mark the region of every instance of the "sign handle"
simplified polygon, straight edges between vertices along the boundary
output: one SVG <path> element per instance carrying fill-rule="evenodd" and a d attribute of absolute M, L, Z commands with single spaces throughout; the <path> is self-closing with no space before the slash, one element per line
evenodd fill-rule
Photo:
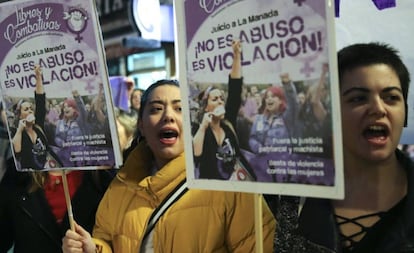
<path fill-rule="evenodd" d="M 75 231 L 75 228 L 73 214 L 72 209 L 70 195 L 67 180 L 66 175 L 67 171 L 66 170 L 62 170 L 62 180 L 63 184 L 64 192 L 66 203 L 70 227 L 72 231 Z"/>
<path fill-rule="evenodd" d="M 255 195 L 254 193 L 255 211 L 255 226 L 256 246 L 256 253 L 263 253 L 263 229 L 262 204 L 263 198 L 262 194 L 258 193 L 256 193 Z"/>

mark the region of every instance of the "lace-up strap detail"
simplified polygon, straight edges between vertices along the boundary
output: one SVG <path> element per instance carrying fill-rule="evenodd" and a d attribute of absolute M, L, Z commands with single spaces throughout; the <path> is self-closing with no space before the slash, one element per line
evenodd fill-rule
<path fill-rule="evenodd" d="M 349 218 L 345 217 L 335 214 L 336 222 L 338 226 L 340 229 L 340 236 L 341 244 L 344 250 L 344 252 L 352 252 L 352 251 L 357 243 L 364 237 L 367 232 L 372 226 L 368 227 L 364 226 L 361 222 L 362 222 L 362 220 L 374 217 L 378 217 L 380 220 L 385 213 L 386 212 L 375 212 L 377 213 L 373 213 L 359 216 L 353 218 Z M 348 235 L 343 234 L 343 230 L 341 227 L 345 225 L 350 225 L 348 224 L 352 224 L 355 226 L 359 227 L 359 231 L 356 232 L 352 234 Z"/>

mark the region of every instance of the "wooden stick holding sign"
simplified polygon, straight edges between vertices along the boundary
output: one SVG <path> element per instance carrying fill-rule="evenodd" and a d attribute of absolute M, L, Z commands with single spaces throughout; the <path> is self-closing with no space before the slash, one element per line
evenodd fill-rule
<path fill-rule="evenodd" d="M 256 245 L 256 253 L 263 253 L 263 226 L 262 207 L 262 202 L 263 198 L 262 194 L 258 193 L 256 193 L 255 195 L 254 193 L 255 213 L 255 225 Z"/>
<path fill-rule="evenodd" d="M 70 194 L 68 186 L 66 174 L 67 172 L 66 170 L 62 170 L 62 180 L 64 191 L 65 198 L 67 207 L 68 216 L 71 230 L 74 231 L 75 231 L 74 219 L 73 214 L 71 203 Z"/>

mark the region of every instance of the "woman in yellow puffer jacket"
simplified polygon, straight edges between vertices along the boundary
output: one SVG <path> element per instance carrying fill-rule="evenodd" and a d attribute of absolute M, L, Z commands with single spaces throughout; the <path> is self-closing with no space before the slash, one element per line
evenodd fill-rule
<path fill-rule="evenodd" d="M 181 109 L 181 99 L 178 82 L 171 80 L 160 80 L 149 87 L 142 96 L 138 127 L 143 139 L 128 156 L 125 164 L 111 184 L 101 202 L 97 212 L 93 238 L 79 225 L 75 224 L 75 231 L 68 230 L 63 240 L 62 252 L 174 252 L 181 253 L 242 252 L 255 252 L 255 230 L 254 195 L 248 193 L 213 191 L 190 189 L 179 198 L 159 219 L 144 241 L 144 237 L 151 215 L 160 204 L 185 178 L 184 138 Z M 264 252 L 272 252 L 275 226 L 275 219 L 265 203 L 263 203 L 263 244 Z"/>

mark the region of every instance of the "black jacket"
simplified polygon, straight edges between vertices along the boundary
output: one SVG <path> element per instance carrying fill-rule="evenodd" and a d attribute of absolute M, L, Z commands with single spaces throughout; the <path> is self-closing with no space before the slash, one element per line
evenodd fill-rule
<path fill-rule="evenodd" d="M 304 252 L 309 253 L 344 253 L 340 244 L 339 229 L 335 220 L 333 207 L 330 200 L 326 199 L 307 198 L 300 213 L 299 217 L 293 213 L 298 211 L 298 198 L 294 197 L 287 197 L 275 198 L 274 196 L 267 199 L 271 203 L 273 211 L 278 222 L 275 241 L 275 253 L 300 253 Z M 406 170 L 408 182 L 407 194 L 405 198 L 372 227 L 373 232 L 368 232 L 355 248 L 353 253 L 399 253 L 414 252 L 414 163 L 400 151 L 398 149 L 396 152 L 398 159 Z"/>
<path fill-rule="evenodd" d="M 29 173 L 19 172 L 16 179 L 11 183 L 11 181 L 5 182 L 0 186 L 0 253 L 6 252 L 14 243 L 14 253 L 21 253 L 33 252 L 52 253 L 62 252 L 61 245 L 62 239 L 66 231 L 70 228 L 67 212 L 61 225 L 57 223 L 45 197 L 43 189 L 28 194 L 27 188 L 30 178 Z M 92 171 L 85 171 L 82 182 L 71 201 L 75 221 L 82 226 L 91 233 L 95 220 L 95 214 L 99 203 L 106 189 L 113 177 L 110 171 L 103 170 L 94 175 Z M 92 180 L 95 175 L 98 180 Z"/>

